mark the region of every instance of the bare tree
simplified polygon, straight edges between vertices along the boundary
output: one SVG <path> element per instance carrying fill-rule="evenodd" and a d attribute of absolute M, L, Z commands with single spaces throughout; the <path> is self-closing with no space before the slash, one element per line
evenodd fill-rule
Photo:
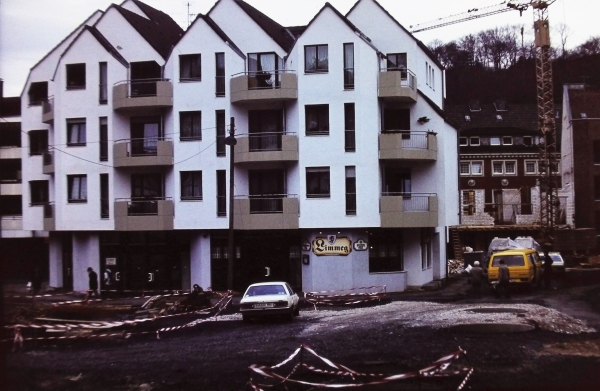
<path fill-rule="evenodd" d="M 564 58 L 567 54 L 566 46 L 567 42 L 568 39 L 571 34 L 571 30 L 567 25 L 563 23 L 559 23 L 553 28 L 552 29 L 559 37 L 561 48 L 561 52 L 560 56 Z"/>

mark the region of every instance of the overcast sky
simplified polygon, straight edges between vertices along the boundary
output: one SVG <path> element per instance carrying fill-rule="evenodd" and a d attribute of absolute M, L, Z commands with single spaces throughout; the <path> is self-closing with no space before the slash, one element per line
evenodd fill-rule
<path fill-rule="evenodd" d="M 0 78 L 4 79 L 4 96 L 16 96 L 20 94 L 30 68 L 97 9 L 104 10 L 112 3 L 120 4 L 123 0 L 0 0 Z M 470 9 L 498 5 L 505 0 L 378 0 L 380 4 L 408 29 L 413 25 L 465 12 Z M 598 20 L 600 8 L 600 0 L 557 0 L 549 9 L 551 26 L 565 23 L 571 29 L 566 48 L 573 48 L 593 36 L 600 36 L 600 24 Z M 486 29 L 511 24 L 522 24 L 528 27 L 532 25 L 533 18 L 531 8 L 520 17 L 518 12 L 514 11 L 414 34 L 426 44 L 438 38 L 445 42 Z M 326 1 L 324 0 L 247 0 L 247 2 L 284 26 L 306 25 Z M 141 0 L 168 14 L 185 29 L 188 23 L 188 2 L 191 21 L 197 13 L 207 13 L 217 0 Z M 328 0 L 331 4 L 344 14 L 351 8 L 356 0 Z M 522 4 L 530 0 L 512 0 Z"/>

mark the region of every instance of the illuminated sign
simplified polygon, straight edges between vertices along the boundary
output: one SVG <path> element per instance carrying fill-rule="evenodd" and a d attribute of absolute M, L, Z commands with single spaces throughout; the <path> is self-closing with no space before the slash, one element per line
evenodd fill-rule
<path fill-rule="evenodd" d="M 313 240 L 312 244 L 312 248 L 315 255 L 320 256 L 324 256 L 339 255 L 346 256 L 352 251 L 351 240 L 346 237 L 338 237 L 335 235 L 328 235 L 327 238 L 323 237 L 318 237 Z"/>

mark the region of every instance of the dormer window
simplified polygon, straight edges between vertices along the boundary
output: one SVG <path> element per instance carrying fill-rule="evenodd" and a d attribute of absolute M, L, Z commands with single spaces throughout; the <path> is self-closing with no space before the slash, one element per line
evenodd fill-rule
<path fill-rule="evenodd" d="M 479 146 L 480 144 L 480 137 L 476 136 L 472 136 L 474 137 L 470 137 L 470 145 L 473 146 Z"/>
<path fill-rule="evenodd" d="M 469 102 L 469 110 L 472 112 L 480 112 L 481 110 L 481 106 L 479 102 L 479 100 L 473 100 Z"/>
<path fill-rule="evenodd" d="M 505 145 L 513 145 L 513 138 L 510 136 L 503 136 L 502 139 L 502 144 Z"/>
<path fill-rule="evenodd" d="M 460 146 L 468 146 L 468 138 L 466 137 L 461 137 L 460 136 L 459 141 Z"/>
<path fill-rule="evenodd" d="M 497 100 L 494 102 L 494 106 L 497 112 L 504 112 L 508 111 L 508 109 L 507 102 L 504 100 Z"/>

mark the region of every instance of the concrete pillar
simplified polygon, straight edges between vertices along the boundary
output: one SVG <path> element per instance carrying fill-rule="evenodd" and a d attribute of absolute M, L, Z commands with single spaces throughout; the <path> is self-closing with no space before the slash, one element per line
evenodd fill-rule
<path fill-rule="evenodd" d="M 199 232 L 192 232 L 190 239 L 190 263 L 191 285 L 198 284 L 204 289 L 212 286 L 211 273 L 211 261 L 210 238 L 210 234 Z"/>
<path fill-rule="evenodd" d="M 97 274 L 100 280 L 101 276 L 100 269 L 100 242 L 98 233 L 82 232 L 77 232 L 73 234 L 73 287 L 74 291 L 85 291 L 89 288 L 87 268 L 92 267 Z"/>
<path fill-rule="evenodd" d="M 56 232 L 49 232 L 49 286 L 57 288 L 64 286 L 63 275 L 62 248 L 62 237 L 60 233 Z"/>

